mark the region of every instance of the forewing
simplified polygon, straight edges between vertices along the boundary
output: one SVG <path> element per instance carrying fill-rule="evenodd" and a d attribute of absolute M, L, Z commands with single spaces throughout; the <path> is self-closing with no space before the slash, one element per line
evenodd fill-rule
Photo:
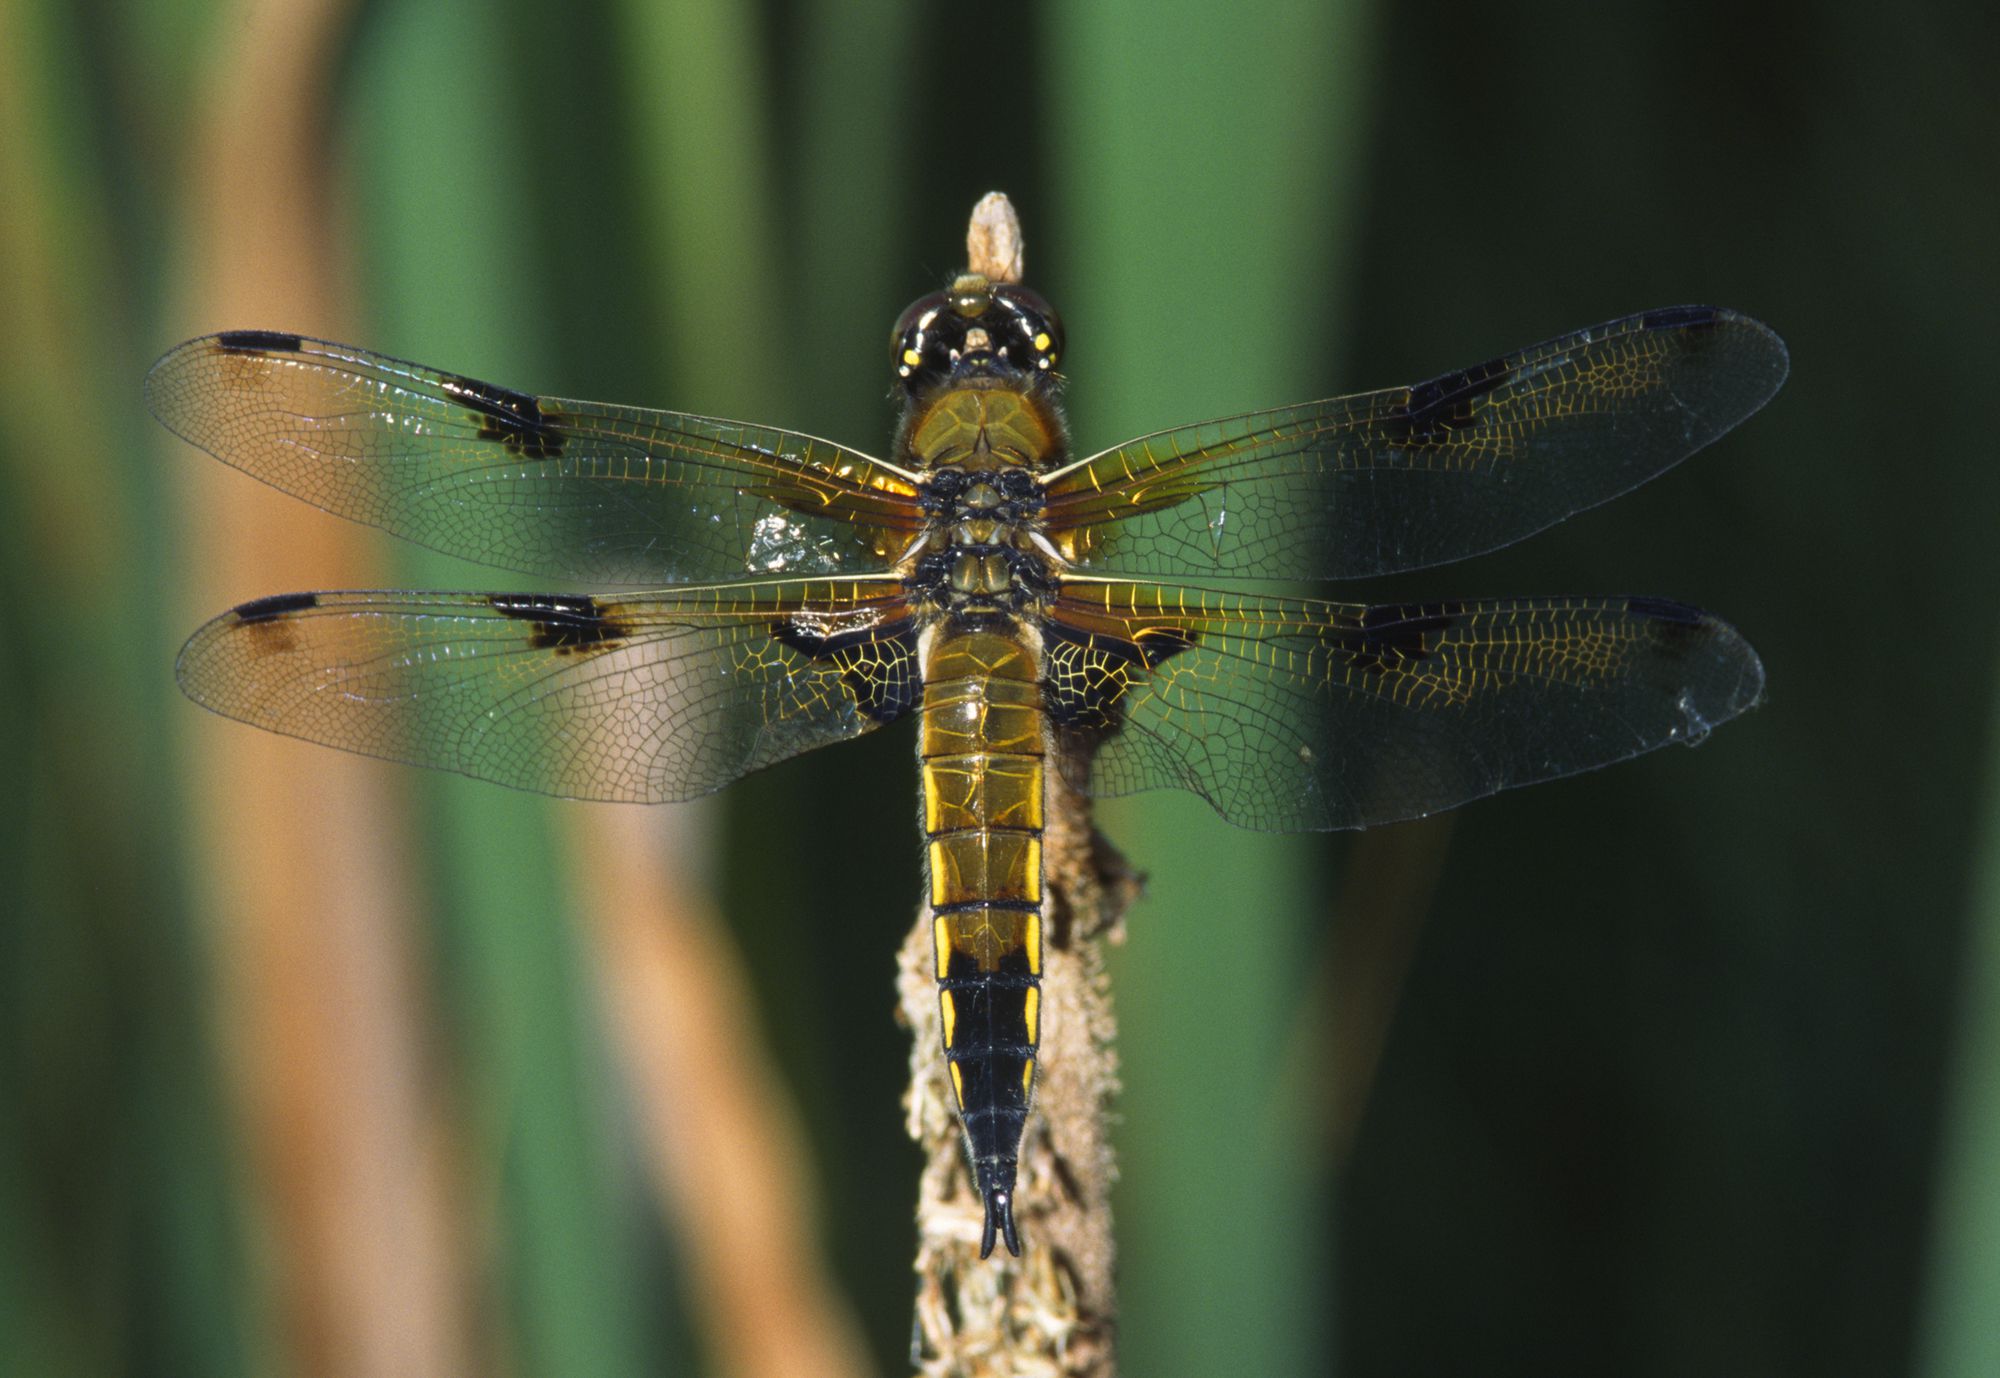
<path fill-rule="evenodd" d="M 1056 541 L 1080 568 L 1129 576 L 1220 576 L 1299 579 L 1360 577 L 1425 567 L 1496 549 L 1627 491 L 1686 458 L 1751 415 L 1777 391 L 1789 368 L 1784 345 L 1766 326 L 1730 311 L 1685 306 L 1612 321 L 1417 385 L 1298 405 L 1151 434 L 1056 472 L 1048 483 L 1046 519 Z"/>
<path fill-rule="evenodd" d="M 240 331 L 194 339 L 165 354 L 146 379 L 147 405 L 168 428 L 225 462 L 316 506 L 467 560 L 535 575 L 603 584 L 662 584 L 760 575 L 829 575 L 883 570 L 922 522 L 914 487 L 895 471 L 853 450 L 784 430 L 671 412 L 536 397 L 348 346 L 272 332 Z"/>
<path fill-rule="evenodd" d="M 1646 598 L 1548 598 L 1375 607 L 1098 580 L 1069 580 L 1053 611 L 1046 649 L 1049 711 L 1081 741 L 1098 743 L 1084 787 L 1107 797 L 1167 786 L 1193 790 L 1238 826 L 1278 831 L 1360 827 L 1425 815 L 1510 787 L 1589 770 L 1674 742 L 1693 744 L 1759 700 L 1764 674 L 1755 653 L 1731 626 L 1686 605 Z"/>
<path fill-rule="evenodd" d="M 201 627 L 181 653 L 177 674 L 184 692 L 206 708 L 266 729 L 359 753 L 457 772 L 521 789 L 569 797 L 636 802 L 682 801 L 714 791 L 749 772 L 825 744 L 855 737 L 911 709 L 921 694 L 913 625 L 895 580 L 787 580 L 609 597 L 538 594 L 355 592 L 284 595 L 242 605 Z"/>

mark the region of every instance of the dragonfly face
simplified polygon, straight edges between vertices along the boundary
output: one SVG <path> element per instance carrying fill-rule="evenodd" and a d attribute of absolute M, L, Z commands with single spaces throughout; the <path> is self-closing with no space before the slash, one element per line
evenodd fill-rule
<path fill-rule="evenodd" d="M 1015 1253 L 1014 1164 L 1037 1073 L 1044 903 L 1041 844 L 1051 772 L 1100 797 L 1168 786 L 1197 792 L 1233 824 L 1271 830 L 1350 828 L 1403 819 L 1704 736 L 1759 699 L 1762 665 L 1732 627 L 1685 604 L 1640 597 L 1548 597 L 1373 606 L 1261 594 L 1240 580 L 1356 577 L 1419 568 L 1500 547 L 1650 479 L 1727 431 L 1769 400 L 1788 369 L 1782 342 L 1764 326 L 1724 309 L 1681 307 L 1609 322 L 1421 383 L 1184 426 L 1073 459 L 1056 390 L 1062 326 L 1034 293 L 967 273 L 904 312 L 891 342 L 904 408 L 889 461 L 774 427 L 520 393 L 347 346 L 258 330 L 200 337 L 163 356 L 147 379 L 148 405 L 168 427 L 226 462 L 329 511 L 475 561 L 609 593 L 286 593 L 233 608 L 194 633 L 177 665 L 184 692 L 212 710 L 285 734 L 561 796 L 652 802 L 696 798 L 763 766 L 907 717 L 918 719 L 924 838 L 946 1054 L 986 1215 L 982 1255 L 1002 1239 Z"/>
<path fill-rule="evenodd" d="M 959 274 L 948 289 L 916 300 L 901 314 L 892 333 L 892 360 L 906 395 L 914 397 L 947 378 L 994 370 L 1030 375 L 1052 371 L 1064 347 L 1062 329 L 1054 311 L 1037 294 L 1016 284 L 995 284 L 979 273 Z"/>

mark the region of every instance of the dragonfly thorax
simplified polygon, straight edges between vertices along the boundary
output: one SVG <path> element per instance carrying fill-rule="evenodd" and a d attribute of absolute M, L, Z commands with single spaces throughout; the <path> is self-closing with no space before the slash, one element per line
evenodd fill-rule
<path fill-rule="evenodd" d="M 1048 558 L 1026 541 L 1003 543 L 965 545 L 950 541 L 920 556 L 906 580 L 907 590 L 924 607 L 976 621 L 993 616 L 1021 614 L 1049 600 L 1056 588 Z"/>
<path fill-rule="evenodd" d="M 944 523 L 990 523 L 1013 526 L 1038 514 L 1043 506 L 1042 485 L 1034 474 L 1018 466 L 989 464 L 982 466 L 947 465 L 932 471 L 923 489 L 923 503 L 926 512 Z"/>
<path fill-rule="evenodd" d="M 1055 586 L 1051 561 L 1044 542 L 1037 539 L 1039 514 L 1043 504 L 1041 484 L 1033 473 L 1012 465 L 951 466 L 933 471 L 922 498 L 931 523 L 907 578 L 910 589 L 926 606 L 965 615 L 1016 613 L 1049 596 Z"/>

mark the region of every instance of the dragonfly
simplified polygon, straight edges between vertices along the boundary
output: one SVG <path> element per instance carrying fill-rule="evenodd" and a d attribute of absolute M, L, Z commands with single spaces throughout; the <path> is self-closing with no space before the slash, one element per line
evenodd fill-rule
<path fill-rule="evenodd" d="M 1178 426 L 1078 457 L 1061 402 L 1065 332 L 1052 306 L 1024 285 L 968 270 L 909 306 L 894 326 L 890 363 L 901 412 L 887 459 L 773 426 L 528 394 L 350 346 L 269 330 L 233 330 L 188 341 L 160 358 L 145 382 L 150 411 L 179 436 L 250 475 L 332 513 L 462 558 L 586 592 L 297 591 L 245 602 L 200 627 L 179 654 L 178 684 L 198 705 L 274 732 L 559 797 L 645 802 L 687 801 L 798 754 L 914 718 L 944 1057 L 983 1214 L 979 1253 L 1021 1252 L 1014 1212 L 1018 1155 L 1037 1080 L 1045 902 L 1042 840 L 1055 785 L 1103 798 L 1163 787 L 1195 792 L 1231 824 L 1275 832 L 1357 828 L 1424 816 L 1500 790 L 1593 769 L 1672 743 L 1694 744 L 1760 700 L 1764 670 L 1746 639 L 1718 617 L 1668 598 L 1559 596 L 1366 605 L 1260 591 L 1259 583 L 1346 579 L 1420 569 L 1503 547 L 1657 476 L 1757 412 L 1786 377 L 1788 354 L 1771 329 L 1729 309 L 1678 306 L 1610 321 L 1419 383 Z"/>

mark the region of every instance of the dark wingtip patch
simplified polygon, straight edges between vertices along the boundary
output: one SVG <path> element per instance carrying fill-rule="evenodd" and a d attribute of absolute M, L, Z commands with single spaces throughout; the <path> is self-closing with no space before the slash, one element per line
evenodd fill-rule
<path fill-rule="evenodd" d="M 302 346 L 302 337 L 295 334 L 258 330 L 225 331 L 216 336 L 217 347 L 227 353 L 273 352 L 298 353 Z"/>
<path fill-rule="evenodd" d="M 1633 614 L 1655 620 L 1696 627 L 1704 622 L 1706 616 L 1701 609 L 1669 599 L 1644 596 L 1635 596 L 1626 599 L 1626 609 Z"/>
<path fill-rule="evenodd" d="M 480 438 L 499 442 L 511 452 L 530 458 L 548 458 L 561 454 L 566 438 L 560 428 L 551 422 L 535 396 L 454 374 L 441 374 L 440 385 L 452 397 L 468 406 L 481 421 Z"/>
<path fill-rule="evenodd" d="M 232 610 L 239 624 L 255 624 L 269 622 L 283 616 L 313 608 L 318 605 L 318 594 L 309 592 L 269 596 L 245 602 Z"/>
<path fill-rule="evenodd" d="M 530 647 L 568 653 L 612 648 L 630 634 L 630 628 L 613 617 L 591 596 L 550 594 L 491 594 L 489 604 L 504 616 L 531 623 L 532 629 Z"/>
<path fill-rule="evenodd" d="M 1641 318 L 1641 327 L 1651 330 L 1693 327 L 1711 327 L 1721 324 L 1728 314 L 1719 308 L 1707 306 L 1680 306 L 1661 309 L 1646 313 Z"/>

